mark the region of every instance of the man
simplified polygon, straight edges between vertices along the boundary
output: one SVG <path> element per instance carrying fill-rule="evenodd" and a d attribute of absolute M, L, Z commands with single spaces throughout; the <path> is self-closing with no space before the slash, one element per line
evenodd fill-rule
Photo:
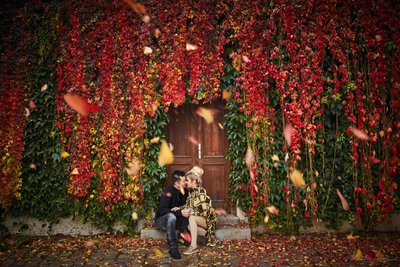
<path fill-rule="evenodd" d="M 167 231 L 167 239 L 171 256 L 175 259 L 180 259 L 181 257 L 178 248 L 178 241 L 176 233 L 176 229 L 181 230 L 182 225 L 186 225 L 188 224 L 187 220 L 189 220 L 183 216 L 180 210 L 172 211 L 173 208 L 182 206 L 186 203 L 187 194 L 185 191 L 186 186 L 185 173 L 182 171 L 177 170 L 173 172 L 172 183 L 166 187 L 160 199 L 159 203 L 159 207 L 156 213 L 155 219 L 155 223 L 157 230 L 163 231 Z"/>

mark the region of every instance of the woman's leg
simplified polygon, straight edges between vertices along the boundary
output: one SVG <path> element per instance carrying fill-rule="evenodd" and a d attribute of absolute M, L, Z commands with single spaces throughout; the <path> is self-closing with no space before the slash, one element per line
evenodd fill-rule
<path fill-rule="evenodd" d="M 206 234 L 206 221 L 204 217 L 198 216 L 190 216 L 189 219 L 189 226 L 191 237 L 191 247 L 197 247 L 197 237 L 198 235 L 203 236 Z"/>

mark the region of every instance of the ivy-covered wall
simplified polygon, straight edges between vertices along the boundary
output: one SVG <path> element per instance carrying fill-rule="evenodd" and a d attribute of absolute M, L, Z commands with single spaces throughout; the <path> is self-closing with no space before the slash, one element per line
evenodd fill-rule
<path fill-rule="evenodd" d="M 154 208 L 166 177 L 166 167 L 157 165 L 160 143 L 165 138 L 169 107 L 186 103 L 201 104 L 223 97 L 227 110 L 224 122 L 229 144 L 227 157 L 230 161 L 229 191 L 232 203 L 242 208 L 254 222 L 265 222 L 269 228 L 297 229 L 300 225 L 310 225 L 313 220 L 324 221 L 335 227 L 345 220 L 360 221 L 368 228 L 385 219 L 398 210 L 400 104 L 399 60 L 400 5 L 395 1 L 248 1 L 226 0 L 188 1 L 90 1 L 81 2 L 69 1 L 9 1 L 1 15 L 2 38 L 0 104 L 0 168 L 1 172 L 0 205 L 2 215 L 29 216 L 52 222 L 71 215 L 83 221 L 89 220 L 101 226 L 110 226 L 117 220 L 131 227 L 136 223 L 135 216 L 148 217 Z M 86 108 L 86 112 L 78 112 L 65 100 L 76 95 Z"/>

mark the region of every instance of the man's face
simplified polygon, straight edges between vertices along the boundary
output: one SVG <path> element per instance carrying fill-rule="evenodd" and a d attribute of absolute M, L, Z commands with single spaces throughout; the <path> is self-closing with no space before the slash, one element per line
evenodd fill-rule
<path fill-rule="evenodd" d="M 186 176 L 182 176 L 180 177 L 179 186 L 181 188 L 187 188 L 186 180 Z"/>

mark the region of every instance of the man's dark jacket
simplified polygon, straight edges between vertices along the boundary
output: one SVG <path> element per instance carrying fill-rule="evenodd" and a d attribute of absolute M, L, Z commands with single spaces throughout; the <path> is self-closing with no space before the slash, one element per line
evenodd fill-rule
<path fill-rule="evenodd" d="M 172 208 L 177 207 L 183 206 L 185 204 L 188 193 L 185 190 L 185 195 L 182 195 L 181 192 L 172 185 L 168 185 L 165 189 L 163 193 L 160 198 L 159 205 L 158 209 L 156 213 L 155 219 L 156 221 L 159 217 L 163 216 L 168 213 L 174 213 L 177 219 L 176 224 L 176 229 L 181 229 L 182 223 L 184 219 L 182 215 L 180 210 L 173 212 L 171 210 Z"/>

